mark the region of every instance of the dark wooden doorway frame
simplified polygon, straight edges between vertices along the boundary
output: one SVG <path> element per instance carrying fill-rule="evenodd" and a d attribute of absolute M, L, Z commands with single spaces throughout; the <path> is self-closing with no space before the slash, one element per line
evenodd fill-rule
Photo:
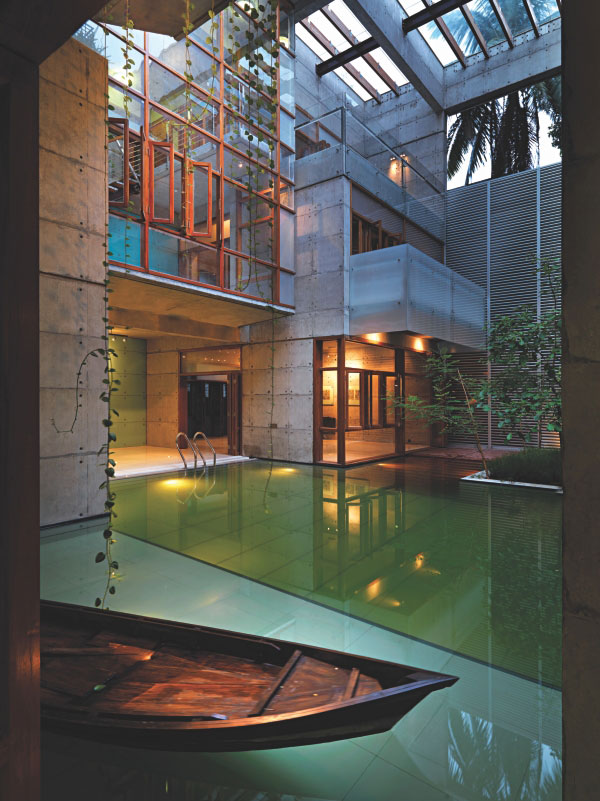
<path fill-rule="evenodd" d="M 227 421 L 228 455 L 240 455 L 242 450 L 242 428 L 241 424 L 242 416 L 242 375 L 241 370 L 219 370 L 212 373 L 192 373 L 180 374 L 179 383 L 178 410 L 178 431 L 188 432 L 188 409 L 187 386 L 190 381 L 208 379 L 213 375 L 227 375 Z"/>
<path fill-rule="evenodd" d="M 345 466 L 405 455 L 404 438 L 404 423 L 401 409 L 396 406 L 394 428 L 394 453 L 376 457 L 346 462 L 347 406 L 347 372 L 373 373 L 392 375 L 389 371 L 372 370 L 346 367 L 346 342 L 352 342 L 375 347 L 382 347 L 395 352 L 395 395 L 404 398 L 404 368 L 405 364 L 404 350 L 388 343 L 376 343 L 361 337 L 326 336 L 314 338 L 313 345 L 313 461 L 320 464 L 335 466 Z M 324 428 L 321 423 L 323 380 L 323 372 L 329 370 L 337 370 L 337 428 Z M 323 456 L 323 432 L 336 430 L 337 442 L 337 461 L 324 461 Z M 322 366 L 322 350 L 324 342 L 337 342 L 337 366 Z"/>

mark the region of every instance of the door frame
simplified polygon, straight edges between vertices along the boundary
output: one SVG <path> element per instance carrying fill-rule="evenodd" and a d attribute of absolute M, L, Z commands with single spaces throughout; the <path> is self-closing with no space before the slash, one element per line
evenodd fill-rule
<path fill-rule="evenodd" d="M 188 396 L 187 385 L 192 380 L 200 380 L 216 375 L 227 375 L 227 423 L 228 455 L 241 455 L 242 449 L 242 370 L 220 370 L 213 373 L 192 373 L 180 374 L 179 381 L 178 408 L 178 431 L 187 433 L 188 425 Z"/>

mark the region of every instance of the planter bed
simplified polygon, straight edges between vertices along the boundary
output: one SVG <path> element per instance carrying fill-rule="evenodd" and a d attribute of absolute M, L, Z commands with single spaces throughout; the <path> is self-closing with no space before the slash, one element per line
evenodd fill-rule
<path fill-rule="evenodd" d="M 512 481 L 486 478 L 485 472 L 483 470 L 460 479 L 463 481 L 474 481 L 482 483 L 504 485 L 519 487 L 531 488 L 549 490 L 562 494 L 563 490 L 561 486 L 557 485 L 530 483 L 518 481 Z"/>

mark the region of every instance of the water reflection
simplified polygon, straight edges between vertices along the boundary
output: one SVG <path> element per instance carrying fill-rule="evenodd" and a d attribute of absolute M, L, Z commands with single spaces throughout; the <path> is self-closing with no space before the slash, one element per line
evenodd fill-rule
<path fill-rule="evenodd" d="M 557 687 L 560 682 L 560 547 L 561 497 L 547 492 L 466 483 L 432 469 L 425 458 L 391 464 L 365 466 L 347 470 L 277 465 L 265 494 L 266 463 L 236 464 L 217 472 L 215 482 L 204 493 L 186 492 L 185 481 L 194 489 L 193 479 L 183 478 L 176 487 L 162 477 L 119 481 L 118 504 L 119 526 L 122 531 L 402 633 Z"/>

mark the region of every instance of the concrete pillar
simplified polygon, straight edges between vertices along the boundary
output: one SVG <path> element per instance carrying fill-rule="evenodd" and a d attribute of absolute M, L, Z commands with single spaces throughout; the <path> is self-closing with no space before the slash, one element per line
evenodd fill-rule
<path fill-rule="evenodd" d="M 79 364 L 88 351 L 103 346 L 104 325 L 103 320 L 106 195 L 105 155 L 105 97 L 107 82 L 107 63 L 105 59 L 72 38 L 40 66 L 40 211 L 40 432 L 41 524 L 51 524 L 99 514 L 103 512 L 103 496 L 98 488 L 104 477 L 103 467 L 96 453 L 106 437 L 101 423 L 106 407 L 99 399 L 102 387 L 104 361 L 93 357 L 83 375 L 78 401 L 81 405 L 73 432 L 68 431 L 74 416 L 76 379 Z"/>
<path fill-rule="evenodd" d="M 598 80 L 600 57 L 597 47 L 597 32 L 600 25 L 600 8 L 594 3 L 565 3 L 563 7 L 563 101 L 564 105 L 563 241 L 564 283 L 563 288 L 564 353 L 563 360 L 564 444 L 563 466 L 564 470 L 563 623 L 563 669 L 564 801 L 587 801 L 598 796 L 598 771 L 600 700 L 600 493 L 598 485 L 598 467 L 600 456 L 600 238 L 598 192 L 600 184 L 600 87 Z"/>

